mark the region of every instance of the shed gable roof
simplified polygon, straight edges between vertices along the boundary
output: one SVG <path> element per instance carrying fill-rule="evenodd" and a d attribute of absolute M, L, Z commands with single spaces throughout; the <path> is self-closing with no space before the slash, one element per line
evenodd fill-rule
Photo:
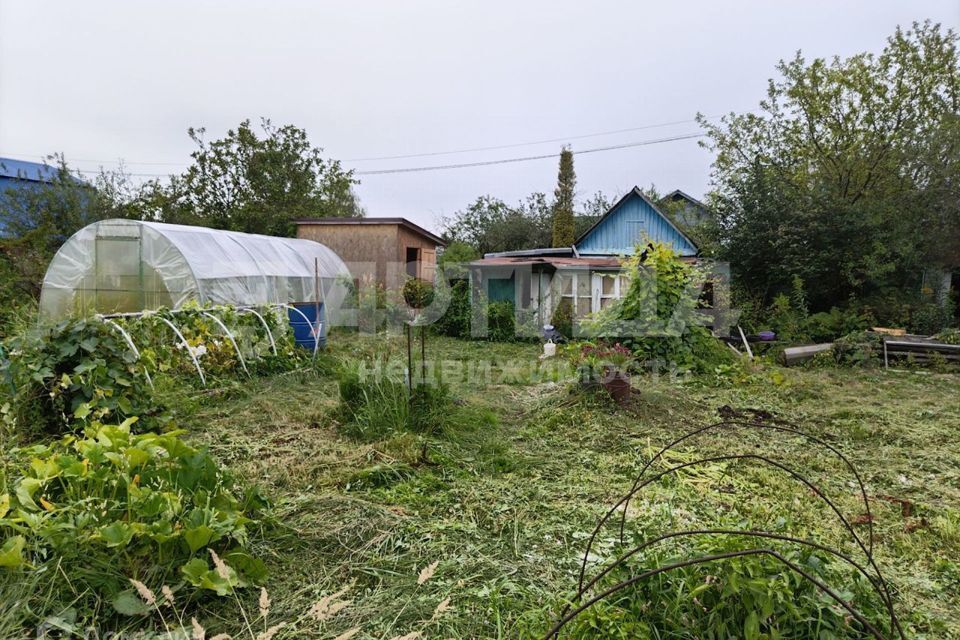
<path fill-rule="evenodd" d="M 657 207 L 636 185 L 605 213 L 600 219 L 574 242 L 579 253 L 587 255 L 631 255 L 637 243 L 647 239 L 671 245 L 681 256 L 695 256 L 698 252 L 698 246 L 665 215 Z"/>
<path fill-rule="evenodd" d="M 345 225 L 392 225 L 401 226 L 423 237 L 440 246 L 446 246 L 446 242 L 442 238 L 418 225 L 402 217 L 327 217 L 323 218 L 310 218 L 294 220 L 295 224 L 302 226 L 311 225 L 326 225 L 330 226 Z"/>

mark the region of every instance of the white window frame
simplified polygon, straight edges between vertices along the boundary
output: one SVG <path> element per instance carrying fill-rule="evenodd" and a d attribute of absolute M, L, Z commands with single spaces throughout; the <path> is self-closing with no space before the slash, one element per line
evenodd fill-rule
<path fill-rule="evenodd" d="M 593 273 L 592 283 L 594 294 L 594 299 L 592 305 L 594 312 L 602 310 L 602 300 L 613 300 L 620 299 L 626 292 L 628 288 L 629 277 L 622 271 L 598 271 Z M 613 278 L 613 288 L 611 293 L 603 294 L 603 278 Z"/>

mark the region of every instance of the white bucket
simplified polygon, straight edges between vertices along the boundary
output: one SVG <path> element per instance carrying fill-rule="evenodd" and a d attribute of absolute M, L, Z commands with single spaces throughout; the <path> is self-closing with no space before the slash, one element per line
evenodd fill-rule
<path fill-rule="evenodd" d="M 543 345 L 544 347 L 544 357 L 548 358 L 556 355 L 556 351 L 557 345 L 552 342 L 548 342 Z"/>

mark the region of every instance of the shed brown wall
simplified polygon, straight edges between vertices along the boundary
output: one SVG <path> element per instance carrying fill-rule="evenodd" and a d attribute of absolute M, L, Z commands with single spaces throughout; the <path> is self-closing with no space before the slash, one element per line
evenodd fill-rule
<path fill-rule="evenodd" d="M 405 279 L 406 248 L 420 248 L 420 262 L 417 266 L 417 277 L 432 280 L 435 272 L 437 244 L 396 224 L 354 224 L 336 225 L 304 223 L 297 226 L 297 237 L 312 240 L 325 245 L 338 254 L 347 265 L 355 279 L 371 278 L 390 289 L 400 288 Z"/>

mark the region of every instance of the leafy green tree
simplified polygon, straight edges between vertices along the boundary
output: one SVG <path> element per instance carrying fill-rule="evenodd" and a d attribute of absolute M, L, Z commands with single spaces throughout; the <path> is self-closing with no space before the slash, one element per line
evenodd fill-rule
<path fill-rule="evenodd" d="M 611 207 L 613 203 L 600 191 L 597 191 L 594 195 L 582 203 L 580 212 L 574 217 L 575 233 L 575 239 L 579 238 L 597 222 Z"/>
<path fill-rule="evenodd" d="M 576 179 L 573 162 L 573 154 L 568 147 L 561 151 L 558 175 L 558 182 L 554 194 L 552 230 L 552 247 L 567 247 L 572 245 L 576 239 L 575 234 L 574 206 Z"/>
<path fill-rule="evenodd" d="M 714 151 L 712 204 L 719 211 L 722 240 L 721 254 L 730 261 L 737 282 L 764 300 L 789 289 L 794 276 L 809 284 L 811 308 L 823 309 L 887 289 L 907 290 L 926 265 L 945 260 L 934 239 L 941 231 L 929 222 L 938 218 L 954 228 L 958 221 L 943 213 L 944 194 L 934 197 L 928 191 L 933 182 L 956 184 L 960 171 L 955 152 L 943 165 L 942 132 L 960 108 L 960 72 L 955 33 L 928 22 L 896 31 L 880 54 L 863 53 L 844 59 L 806 61 L 801 54 L 776 66 L 780 77 L 771 81 L 758 113 L 732 114 L 716 125 L 700 117 Z"/>
<path fill-rule="evenodd" d="M 448 240 L 464 243 L 474 248 L 481 254 L 492 252 L 518 250 L 549 246 L 550 236 L 550 214 L 545 195 L 541 193 L 534 193 L 526 201 L 512 207 L 499 199 L 488 195 L 480 197 L 465 209 L 456 213 L 444 222 L 445 234 Z"/>
<path fill-rule="evenodd" d="M 182 175 L 172 176 L 168 184 L 154 183 L 145 187 L 138 204 L 143 215 L 164 221 L 271 235 L 292 235 L 295 229 L 293 221 L 303 217 L 360 216 L 364 213 L 352 189 L 357 182 L 350 171 L 343 169 L 339 161 L 322 158 L 322 149 L 312 146 L 304 130 L 292 125 L 277 127 L 264 118 L 261 122 L 262 136 L 258 135 L 247 119 L 220 140 L 209 142 L 204 139 L 205 129 L 189 129 L 188 134 L 199 148 L 190 155 L 194 161 Z"/>

